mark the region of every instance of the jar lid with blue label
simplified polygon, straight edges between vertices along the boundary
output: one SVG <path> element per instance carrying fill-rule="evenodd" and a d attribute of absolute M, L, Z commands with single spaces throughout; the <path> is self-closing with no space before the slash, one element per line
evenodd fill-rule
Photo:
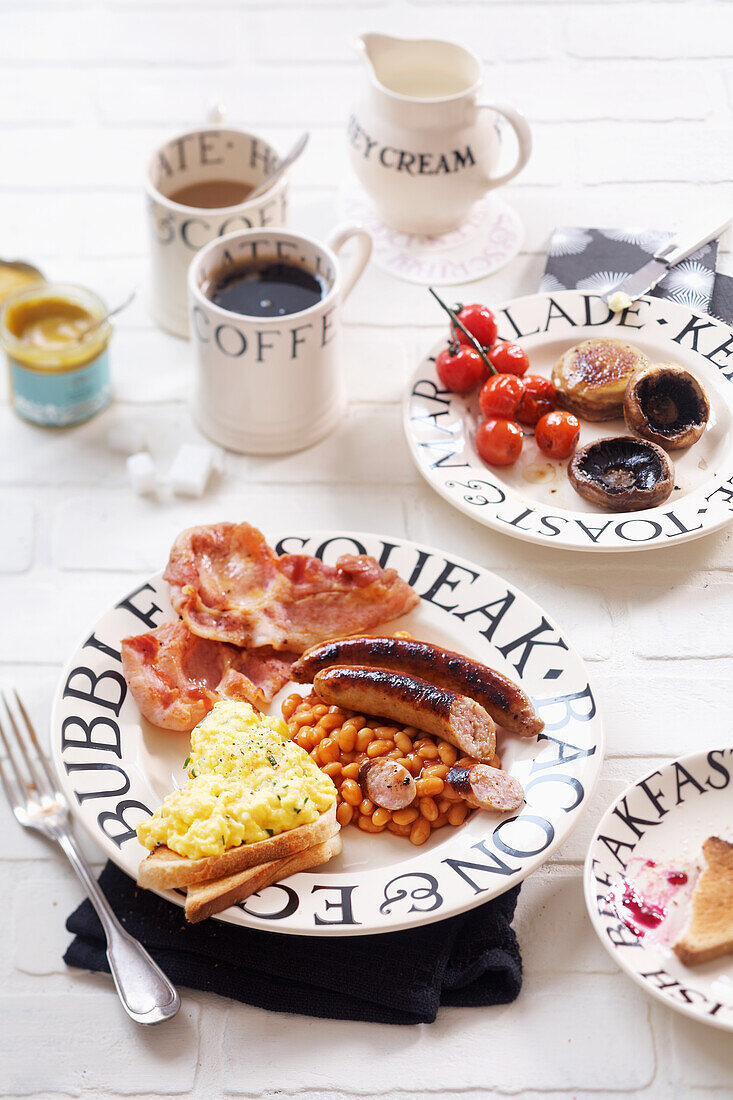
<path fill-rule="evenodd" d="M 0 317 L 0 341 L 8 358 L 13 405 L 18 415 L 37 424 L 60 427 L 75 424 L 90 418 L 108 405 L 112 396 L 108 352 L 113 327 L 106 319 L 107 307 L 99 297 L 85 288 L 70 284 L 43 283 L 30 286 L 11 295 L 4 303 Z"/>

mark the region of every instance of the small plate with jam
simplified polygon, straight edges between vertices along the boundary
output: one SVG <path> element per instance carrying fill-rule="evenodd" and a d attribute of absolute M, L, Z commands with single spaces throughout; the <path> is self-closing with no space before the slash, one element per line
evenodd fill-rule
<path fill-rule="evenodd" d="M 594 929 L 613 960 L 647 992 L 679 1012 L 717 1027 L 733 1031 L 733 817 L 731 810 L 733 767 L 733 748 L 729 747 L 689 755 L 661 766 L 623 792 L 602 817 L 589 848 L 584 871 L 585 900 Z"/>

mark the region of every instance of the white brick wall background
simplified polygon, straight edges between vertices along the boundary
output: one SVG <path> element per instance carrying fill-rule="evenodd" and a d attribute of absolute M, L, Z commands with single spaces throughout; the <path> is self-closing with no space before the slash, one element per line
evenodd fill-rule
<path fill-rule="evenodd" d="M 138 418 L 156 426 L 156 457 L 165 462 L 180 439 L 195 438 L 186 403 L 191 372 L 189 347 L 151 327 L 144 292 L 119 322 L 113 348 L 118 402 L 90 424 L 61 435 L 33 429 L 0 404 L 0 607 L 0 672 L 20 686 L 39 728 L 44 728 L 58 669 L 85 627 L 135 580 L 159 566 L 175 533 L 187 523 L 242 516 L 268 530 L 301 525 L 356 527 L 407 536 L 456 551 L 504 574 L 556 616 L 588 659 L 607 725 L 609 753 L 589 814 L 552 862 L 524 884 L 517 919 L 527 978 L 519 1001 L 502 1009 L 445 1011 L 433 1027 L 391 1028 L 270 1015 L 211 996 L 184 991 L 184 1009 L 174 1023 L 146 1032 L 126 1020 L 106 978 L 65 971 L 63 918 L 82 895 L 62 859 L 39 839 L 21 833 L 0 800 L 0 891 L 6 900 L 0 947 L 0 1095 L 7 1097 L 235 1096 L 315 1098 L 520 1095 L 530 1100 L 632 1096 L 721 1100 L 733 1090 L 733 1045 L 727 1035 L 691 1022 L 654 1003 L 619 973 L 596 939 L 582 906 L 581 865 L 594 825 L 612 797 L 657 760 L 729 739 L 733 593 L 733 532 L 686 545 L 622 558 L 571 556 L 518 543 L 488 532 L 450 509 L 418 480 L 401 434 L 398 398 L 415 357 L 444 327 L 425 291 L 369 270 L 350 300 L 344 365 L 352 404 L 340 429 L 308 453 L 274 460 L 228 456 L 224 476 L 198 503 L 140 501 L 126 487 L 122 460 L 103 448 L 110 423 Z M 307 125 L 312 144 L 293 174 L 294 224 L 317 235 L 330 229 L 344 162 L 343 123 L 360 74 L 348 40 L 363 29 L 464 39 L 483 57 L 489 97 L 517 104 L 532 122 L 537 148 L 525 173 L 505 191 L 527 226 L 525 250 L 506 270 L 470 287 L 469 298 L 491 301 L 536 289 L 550 231 L 556 223 L 673 226 L 696 207 L 720 207 L 733 196 L 733 4 L 724 0 L 425 2 L 279 0 L 0 0 L 0 253 L 33 259 L 52 276 L 86 283 L 112 302 L 147 277 L 141 177 L 151 151 L 170 131 L 202 121 L 210 101 L 224 99 L 232 121 L 260 130 L 282 150 Z M 720 268 L 733 273 L 729 242 L 725 243 Z"/>

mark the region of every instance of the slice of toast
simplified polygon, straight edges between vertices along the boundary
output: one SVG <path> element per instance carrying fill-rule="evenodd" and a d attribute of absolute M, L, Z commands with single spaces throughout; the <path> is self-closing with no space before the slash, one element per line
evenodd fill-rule
<path fill-rule="evenodd" d="M 703 870 L 693 892 L 690 918 L 684 933 L 672 947 L 684 966 L 694 966 L 733 952 L 733 844 L 714 836 L 705 840 L 702 849 L 707 865 Z"/>
<path fill-rule="evenodd" d="M 291 875 L 326 862 L 341 852 L 342 844 L 338 833 L 329 839 L 308 849 L 294 853 L 282 859 L 268 862 L 215 881 L 189 887 L 187 891 L 185 914 L 188 921 L 192 923 L 199 922 L 258 892 L 266 887 Z"/>
<path fill-rule="evenodd" d="M 137 880 L 139 886 L 158 890 L 178 888 L 220 879 L 258 865 L 286 858 L 329 839 L 339 828 L 336 819 L 336 807 L 335 803 L 312 823 L 279 834 L 265 840 L 228 849 L 220 855 L 196 859 L 183 857 L 165 846 L 157 846 L 139 865 Z"/>

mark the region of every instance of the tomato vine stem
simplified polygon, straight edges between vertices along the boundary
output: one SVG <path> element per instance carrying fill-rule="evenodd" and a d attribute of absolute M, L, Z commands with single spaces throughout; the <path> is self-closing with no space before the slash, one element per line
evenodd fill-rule
<path fill-rule="evenodd" d="M 460 320 L 455 311 L 450 308 L 440 297 L 432 287 L 428 287 L 429 292 L 437 301 L 441 307 L 448 315 L 451 320 L 453 325 L 457 328 L 467 337 L 470 342 L 472 347 L 478 352 L 491 375 L 496 375 L 498 372 L 490 361 L 481 345 L 478 341 L 467 329 Z"/>

